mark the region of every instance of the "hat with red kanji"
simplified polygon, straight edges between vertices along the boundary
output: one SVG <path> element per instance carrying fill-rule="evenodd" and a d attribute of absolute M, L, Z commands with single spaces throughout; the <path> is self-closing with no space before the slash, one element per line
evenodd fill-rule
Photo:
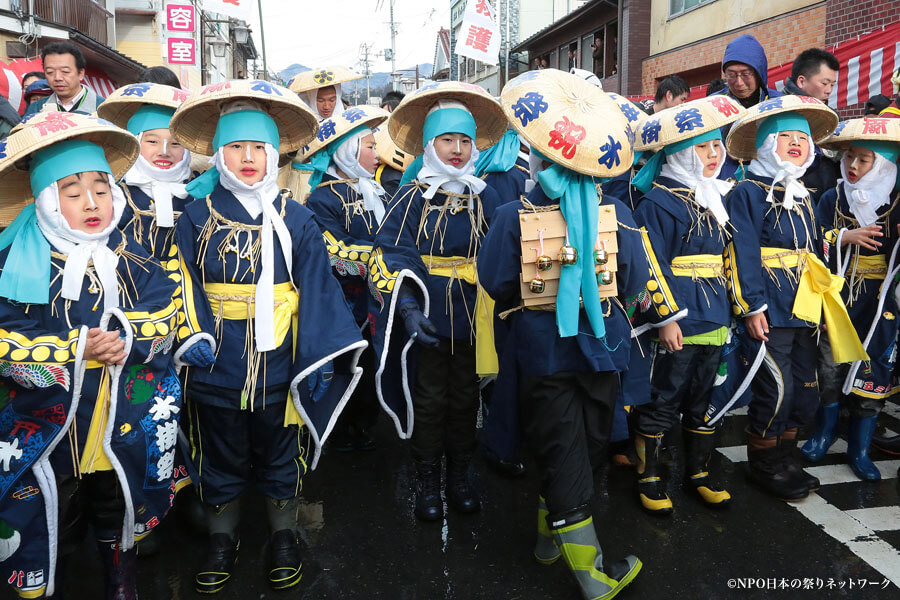
<path fill-rule="evenodd" d="M 555 69 L 545 69 L 538 71 L 529 71 L 509 81 L 501 92 L 502 107 L 516 131 L 538 152 L 552 161 L 581 174 L 600 177 L 616 177 L 632 167 L 634 131 L 630 119 L 638 120 L 637 113 L 629 117 L 614 97 L 578 76 Z"/>
<path fill-rule="evenodd" d="M 740 103 L 726 95 L 715 95 L 688 102 L 659 111 L 654 114 L 641 117 L 636 127 L 635 152 L 650 151 L 655 152 L 667 146 L 691 139 L 720 128 L 737 120 L 747 112 Z"/>
<path fill-rule="evenodd" d="M 875 144 L 887 144 L 900 145 L 900 119 L 883 118 L 879 116 L 852 119 L 839 123 L 833 134 L 825 140 L 820 143 L 821 147 L 834 150 L 845 150 L 852 145 L 861 145 L 857 142 L 863 142 Z"/>
<path fill-rule="evenodd" d="M 726 139 L 726 148 L 730 155 L 741 160 L 750 160 L 756 157 L 757 149 L 757 133 L 766 121 L 773 118 L 782 119 L 793 117 L 800 117 L 808 122 L 811 137 L 816 144 L 830 136 L 837 126 L 839 120 L 836 113 L 818 99 L 806 96 L 787 95 L 766 100 L 748 109 L 746 114 L 736 121 L 732 126 Z"/>

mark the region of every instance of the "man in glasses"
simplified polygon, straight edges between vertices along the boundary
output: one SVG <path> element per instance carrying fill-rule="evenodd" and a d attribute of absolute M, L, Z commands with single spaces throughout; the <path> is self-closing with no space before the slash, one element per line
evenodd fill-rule
<path fill-rule="evenodd" d="M 768 64 L 764 49 L 754 36 L 745 34 L 730 42 L 726 48 L 722 63 L 723 77 L 726 81 L 728 89 L 724 92 L 739 101 L 745 108 L 749 108 L 768 98 L 782 96 L 780 92 L 767 88 Z"/>

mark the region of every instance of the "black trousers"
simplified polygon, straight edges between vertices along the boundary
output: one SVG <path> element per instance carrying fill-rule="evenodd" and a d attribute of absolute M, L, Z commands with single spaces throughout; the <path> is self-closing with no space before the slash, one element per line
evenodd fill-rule
<path fill-rule="evenodd" d="M 370 338 L 366 336 L 370 344 L 360 355 L 359 366 L 363 368 L 362 376 L 347 405 L 342 412 L 337 423 L 336 427 L 347 432 L 350 428 L 363 429 L 371 429 L 376 423 L 380 410 L 375 387 L 375 374 L 376 370 L 375 353 Z"/>
<path fill-rule="evenodd" d="M 843 395 L 842 387 L 850 369 L 850 364 L 838 364 L 834 362 L 829 337 L 824 333 L 819 336 L 817 374 L 820 395 L 820 404 L 827 405 L 843 402 L 853 417 L 858 418 L 865 418 L 876 416 L 883 408 L 885 400 L 881 398 L 868 398 L 853 394 Z"/>
<path fill-rule="evenodd" d="M 276 392 L 271 389 L 265 391 L 268 402 L 263 409 L 263 402 L 258 397 L 254 411 L 224 408 L 203 403 L 203 397 L 209 394 L 240 394 L 240 390 L 231 390 L 204 385 L 192 384 L 186 394 L 189 417 L 189 437 L 192 449 L 192 461 L 199 475 L 200 482 L 195 482 L 202 501 L 211 505 L 219 505 L 235 500 L 252 484 L 263 495 L 276 499 L 290 499 L 300 494 L 310 452 L 309 430 L 293 425 L 284 428 L 285 402 L 271 402 L 274 397 L 286 398 L 287 390 Z"/>
<path fill-rule="evenodd" d="M 749 408 L 749 426 L 752 431 L 764 437 L 777 437 L 787 429 L 806 426 L 812 419 L 818 406 L 818 387 L 816 377 L 817 349 L 816 331 L 807 327 L 787 328 L 771 327 L 766 345 L 766 355 L 764 361 L 751 384 L 752 399 Z"/>
<path fill-rule="evenodd" d="M 440 457 L 446 448 L 448 456 L 468 457 L 474 452 L 476 444 L 476 426 L 479 401 L 479 385 L 476 369 L 475 346 L 467 342 L 455 340 L 451 349 L 451 341 L 442 339 L 438 348 L 421 347 L 418 351 L 418 371 L 413 399 L 414 413 L 414 424 L 411 442 L 412 455 L 415 460 L 434 460 Z"/>
<path fill-rule="evenodd" d="M 638 431 L 648 434 L 659 434 L 667 431 L 680 420 L 684 427 L 694 429 L 705 427 L 704 416 L 707 411 L 721 357 L 722 347 L 706 345 L 685 345 L 682 350 L 674 352 L 667 351 L 656 343 L 651 366 L 651 402 L 634 407 Z"/>
<path fill-rule="evenodd" d="M 56 476 L 59 501 L 59 556 L 64 557 L 79 549 L 86 534 L 89 525 L 93 526 L 98 539 L 112 539 L 122 528 L 125 511 L 124 497 L 115 472 L 111 470 L 82 475 L 81 480 L 73 475 Z"/>
<path fill-rule="evenodd" d="M 520 380 L 520 410 L 528 444 L 541 472 L 541 491 L 551 515 L 564 513 L 589 503 L 594 494 L 594 470 L 603 463 L 610 434 L 619 376 L 613 372 L 560 372 L 546 377 L 523 376 Z"/>

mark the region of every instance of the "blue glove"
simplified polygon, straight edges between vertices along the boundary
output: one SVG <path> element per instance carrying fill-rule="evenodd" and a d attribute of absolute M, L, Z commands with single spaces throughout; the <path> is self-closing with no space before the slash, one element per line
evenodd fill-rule
<path fill-rule="evenodd" d="M 423 313 L 414 298 L 405 298 L 398 303 L 398 309 L 408 333 L 414 341 L 425 346 L 436 348 L 440 343 L 435 326 L 431 322 Z"/>
<path fill-rule="evenodd" d="M 209 343 L 207 340 L 200 340 L 196 342 L 181 355 L 181 361 L 190 366 L 205 368 L 212 366 L 215 362 L 215 356 Z"/>

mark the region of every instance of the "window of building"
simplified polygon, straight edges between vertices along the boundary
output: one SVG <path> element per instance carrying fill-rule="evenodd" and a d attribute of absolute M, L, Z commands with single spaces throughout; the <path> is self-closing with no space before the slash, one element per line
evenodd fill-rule
<path fill-rule="evenodd" d="M 604 75 L 608 77 L 618 73 L 618 25 L 616 21 L 612 21 L 606 25 L 605 45 L 605 71 Z"/>
<path fill-rule="evenodd" d="M 593 52 L 594 34 L 588 34 L 590 35 L 583 36 L 581 42 L 581 56 L 578 67 L 593 72 L 594 72 Z"/>
<path fill-rule="evenodd" d="M 702 4 L 706 4 L 715 0 L 669 0 L 669 17 L 671 18 L 679 15 Z"/>

